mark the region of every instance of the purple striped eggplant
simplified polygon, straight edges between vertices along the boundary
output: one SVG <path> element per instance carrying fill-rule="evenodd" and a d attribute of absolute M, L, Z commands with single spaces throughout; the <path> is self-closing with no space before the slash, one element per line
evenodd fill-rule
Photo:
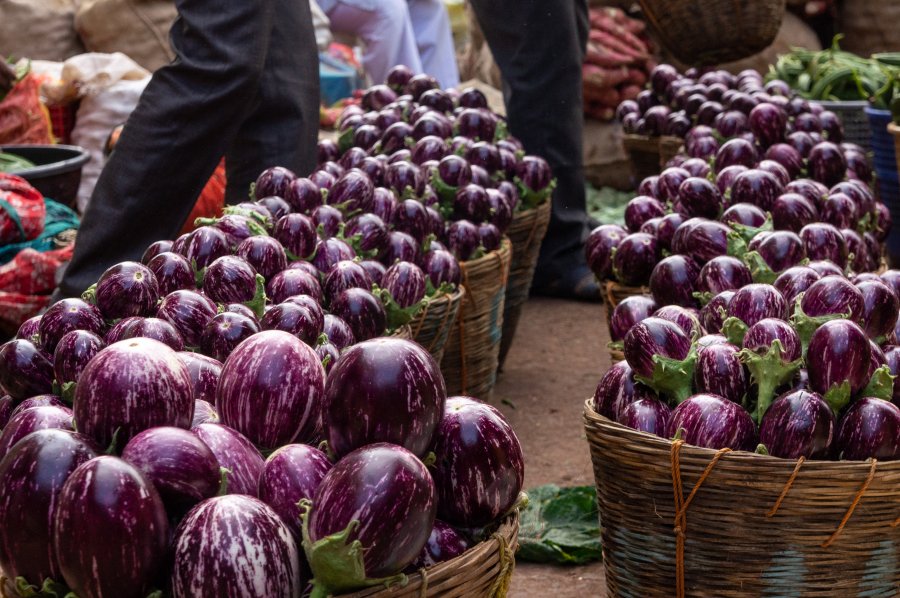
<path fill-rule="evenodd" d="M 773 402 L 760 423 L 760 440 L 770 455 L 781 458 L 794 459 L 801 457 L 808 459 L 828 459 L 831 455 L 831 449 L 836 433 L 836 419 L 831 409 L 821 396 L 816 393 L 803 390 L 797 390 L 782 395 Z"/>
<path fill-rule="evenodd" d="M 92 358 L 102 349 L 106 346 L 102 339 L 94 333 L 81 330 L 73 330 L 62 337 L 59 342 L 54 353 L 53 368 L 56 380 L 61 385 L 68 383 L 76 382 L 80 374 Z"/>
<path fill-rule="evenodd" d="M 291 212 L 292 209 L 290 204 L 284 198 L 277 196 L 268 196 L 257 200 L 257 204 L 267 209 L 271 215 L 274 222 Z"/>
<path fill-rule="evenodd" d="M 604 224 L 592 230 L 585 245 L 585 252 L 588 265 L 600 281 L 612 277 L 612 260 L 614 251 L 622 240 L 628 235 L 628 231 L 616 224 Z"/>
<path fill-rule="evenodd" d="M 454 255 L 448 251 L 443 249 L 437 249 L 426 253 L 424 257 L 424 270 L 428 277 L 432 285 L 435 289 L 439 288 L 444 283 L 458 286 L 461 282 L 461 270 L 458 261 Z"/>
<path fill-rule="evenodd" d="M 83 330 L 96 334 L 101 334 L 104 330 L 103 316 L 96 307 L 76 298 L 62 300 L 52 305 L 41 318 L 38 331 L 41 347 L 47 354 L 53 354 L 57 344 L 66 333 L 75 330 Z"/>
<path fill-rule="evenodd" d="M 347 213 L 359 212 L 367 212 L 371 210 L 373 202 L 374 185 L 369 177 L 361 170 L 353 168 L 348 170 L 335 181 L 326 198 L 328 204 L 339 207 Z"/>
<path fill-rule="evenodd" d="M 593 396 L 592 405 L 593 409 L 599 414 L 615 421 L 620 406 L 634 401 L 636 384 L 631 366 L 624 360 L 612 365 L 600 380 Z"/>
<path fill-rule="evenodd" d="M 854 230 L 848 229 L 842 229 L 841 233 L 845 240 L 848 250 L 848 258 L 850 261 L 850 269 L 856 272 L 867 272 L 869 273 L 879 267 L 877 261 L 874 256 L 870 256 L 870 254 L 864 239 L 859 233 Z"/>
<path fill-rule="evenodd" d="M 680 187 L 691 175 L 687 170 L 679 167 L 669 167 L 662 171 L 659 176 L 658 183 L 659 194 L 658 199 L 665 202 L 676 203 Z"/>
<path fill-rule="evenodd" d="M 309 346 L 314 346 L 322 330 L 312 312 L 306 307 L 290 301 L 285 302 L 271 307 L 260 320 L 260 328 L 264 331 L 283 331 L 295 337 Z"/>
<path fill-rule="evenodd" d="M 312 182 L 321 190 L 329 190 L 333 185 L 336 179 L 336 177 L 326 170 L 320 169 L 313 172 L 309 177 Z M 350 154 L 349 151 L 343 155 L 346 156 Z M 324 168 L 325 164 L 322 165 Z"/>
<path fill-rule="evenodd" d="M 767 284 L 750 284 L 736 291 L 728 306 L 727 313 L 728 317 L 723 324 L 723 330 L 725 334 L 733 344 L 740 345 L 748 328 L 759 321 L 766 318 L 785 319 L 788 314 L 787 303 L 782 295 L 774 286 Z"/>
<path fill-rule="evenodd" d="M 772 283 L 777 278 L 777 274 L 791 267 L 799 265 L 806 257 L 803 241 L 797 234 L 790 231 L 773 231 L 759 234 L 751 241 L 749 248 L 757 253 L 762 259 L 765 264 L 758 264 L 757 268 L 751 267 L 751 271 L 754 276 L 754 280 Z M 762 235 L 757 244 L 753 242 Z M 745 259 L 752 259 L 751 255 L 747 255 Z"/>
<path fill-rule="evenodd" d="M 836 413 L 848 403 L 851 396 L 864 388 L 867 382 L 871 355 L 869 340 L 862 329 L 852 321 L 841 319 L 825 322 L 811 336 L 807 352 L 807 367 L 811 389 L 822 395 Z"/>
<path fill-rule="evenodd" d="M 890 374 L 894 376 L 900 375 L 900 346 L 896 345 L 885 345 L 883 351 L 885 358 L 885 362 L 889 369 Z M 892 389 L 892 402 L 900 407 L 900 377 L 894 379 Z"/>
<path fill-rule="evenodd" d="M 794 306 L 796 298 L 807 290 L 810 286 L 822 277 L 814 270 L 805 266 L 795 266 L 784 271 L 776 278 L 773 284 L 781 293 L 789 306 Z"/>
<path fill-rule="evenodd" d="M 485 252 L 491 252 L 499 249 L 502 241 L 502 234 L 498 228 L 493 223 L 482 223 L 478 225 L 479 238 L 481 246 Z"/>
<path fill-rule="evenodd" d="M 639 286 L 647 284 L 653 269 L 659 260 L 659 251 L 656 238 L 646 233 L 633 233 L 622 239 L 617 247 L 613 257 L 613 275 L 624 284 L 634 286 Z"/>
<path fill-rule="evenodd" d="M 38 315 L 39 316 L 34 316 L 24 321 L 19 327 L 16 334 L 16 339 L 20 339 L 32 341 L 34 337 L 38 335 L 40 322 L 42 317 Z"/>
<path fill-rule="evenodd" d="M 738 224 L 749 227 L 756 228 L 762 227 L 766 221 L 766 214 L 758 207 L 752 204 L 746 203 L 735 203 L 725 210 L 720 219 L 720 221 L 728 225 Z"/>
<path fill-rule="evenodd" d="M 409 234 L 420 243 L 423 242 L 430 226 L 429 218 L 424 205 L 417 200 L 413 199 L 405 199 L 398 204 L 394 210 L 391 225 L 392 223 L 394 229 Z M 484 200 L 487 201 L 486 194 Z"/>
<path fill-rule="evenodd" d="M 68 406 L 63 402 L 59 396 L 51 394 L 47 394 L 43 395 L 38 395 L 24 400 L 15 407 L 10 414 L 10 419 L 14 418 L 16 415 L 29 408 L 46 406 L 65 407 L 68 411 Z"/>
<path fill-rule="evenodd" d="M 259 483 L 258 497 L 277 513 L 290 530 L 295 540 L 301 543 L 302 537 L 301 510 L 298 505 L 302 499 L 311 500 L 325 476 L 332 466 L 326 455 L 321 451 L 305 444 L 290 444 L 282 447 L 272 453 L 266 461 Z"/>
<path fill-rule="evenodd" d="M 700 217 L 713 219 L 718 218 L 723 208 L 724 201 L 721 193 L 715 184 L 704 178 L 692 177 L 683 181 L 677 190 L 677 200 L 684 210 L 685 214 L 690 217 Z"/>
<path fill-rule="evenodd" d="M 425 297 L 426 287 L 426 281 L 424 273 L 416 264 L 405 261 L 398 261 L 389 267 L 386 271 L 380 286 L 387 291 L 396 303 L 403 309 L 408 308 L 418 303 Z"/>
<path fill-rule="evenodd" d="M 260 331 L 257 321 L 239 313 L 227 311 L 212 317 L 203 331 L 200 340 L 200 348 L 203 354 L 218 361 L 223 362 L 240 343 L 252 335 Z"/>
<path fill-rule="evenodd" d="M 385 171 L 384 182 L 386 187 L 396 192 L 399 196 L 412 195 L 418 196 L 422 194 L 424 190 L 425 180 L 418 166 L 414 164 L 406 159 L 401 159 L 389 163 Z M 406 155 L 411 157 L 411 153 Z"/>
<path fill-rule="evenodd" d="M 15 406 L 15 401 L 10 395 L 0 396 L 0 433 L 7 424 L 11 416 L 11 414 Z"/>
<path fill-rule="evenodd" d="M 351 260 L 355 258 L 356 254 L 352 247 L 343 240 L 335 237 L 331 237 L 319 242 L 312 260 L 313 265 L 322 273 L 326 273 L 338 262 L 344 260 Z"/>
<path fill-rule="evenodd" d="M 496 189 L 490 188 L 485 191 L 487 191 L 490 208 L 490 223 L 494 224 L 501 231 L 505 232 L 512 222 L 514 215 L 514 209 L 512 205 L 512 201 L 503 193 Z M 439 232 L 432 227 L 432 232 L 436 234 Z"/>
<path fill-rule="evenodd" d="M 698 349 L 698 356 L 694 374 L 694 385 L 698 392 L 718 395 L 740 405 L 749 387 L 749 377 L 739 357 L 739 348 L 729 343 L 720 343 Z"/>
<path fill-rule="evenodd" d="M 847 410 L 841 419 L 838 430 L 835 450 L 841 460 L 866 460 L 872 458 L 882 461 L 897 460 L 900 455 L 900 408 L 890 402 L 871 397 L 863 397 L 856 400 Z"/>
<path fill-rule="evenodd" d="M 842 269 L 829 260 L 814 260 L 809 262 L 805 265 L 816 272 L 822 277 L 827 276 L 836 276 L 843 277 L 844 273 Z"/>
<path fill-rule="evenodd" d="M 434 523 L 437 504 L 435 485 L 428 470 L 420 460 L 404 448 L 385 442 L 363 447 L 344 457 L 328 472 L 318 487 L 304 522 L 304 546 L 314 577 L 315 592 L 336 593 L 385 582 L 384 578 L 398 574 L 418 556 L 428 539 Z"/>
<path fill-rule="evenodd" d="M 757 138 L 763 147 L 769 147 L 782 140 L 786 133 L 788 118 L 786 113 L 779 107 L 773 104 L 767 102 L 763 102 L 752 109 L 749 114 L 749 125 L 751 130 Z"/>
<path fill-rule="evenodd" d="M 810 260 L 829 260 L 841 268 L 846 267 L 847 263 L 848 253 L 845 239 L 838 229 L 831 224 L 820 222 L 816 222 L 803 227 L 799 234 L 804 243 L 807 256 Z"/>
<path fill-rule="evenodd" d="M 168 524 L 162 500 L 153 486 L 141 472 L 123 460 L 110 456 L 101 456 L 81 464 L 67 479 L 58 498 L 53 536 L 53 545 L 63 580 L 76 595 L 83 597 L 143 597 L 147 595 L 157 575 L 164 568 L 168 539 Z"/>
<path fill-rule="evenodd" d="M 49 429 L 74 430 L 73 413 L 68 407 L 45 405 L 32 407 L 19 412 L 11 416 L 9 421 L 0 433 L 0 460 L 4 457 L 17 443 L 28 435 L 38 430 Z"/>
<path fill-rule="evenodd" d="M 324 342 L 316 345 L 314 349 L 322 364 L 327 375 L 329 373 L 340 356 L 341 352 L 336 346 L 329 342 Z"/>
<path fill-rule="evenodd" d="M 685 220 L 684 216 L 677 213 L 673 213 L 665 216 L 661 219 L 656 231 L 657 243 L 662 250 L 670 251 L 672 248 L 672 244 L 675 232 Z"/>
<path fill-rule="evenodd" d="M 254 216 L 252 212 L 246 211 L 227 213 L 219 218 L 200 220 L 204 224 L 210 224 L 194 231 L 189 239 L 184 251 L 185 256 L 198 270 L 208 266 L 211 262 L 220 257 L 231 254 L 234 248 L 245 239 L 255 235 L 265 234 L 265 228 Z M 205 230 L 203 235 L 196 235 L 198 230 L 209 228 L 221 232 L 221 238 Z M 223 240 L 226 248 L 222 249 Z"/>
<path fill-rule="evenodd" d="M 329 341 L 341 351 L 356 342 L 352 331 L 347 323 L 339 317 L 332 314 L 326 314 L 324 317 L 324 327 L 323 331 Z"/>
<path fill-rule="evenodd" d="M 0 568 L 12 579 L 23 577 L 29 584 L 40 587 L 46 579 L 61 581 L 59 566 L 51 544 L 52 531 L 60 492 L 67 478 L 78 466 L 96 457 L 100 449 L 88 438 L 74 432 L 55 429 L 45 429 L 33 433 L 16 445 L 0 463 Z"/>
<path fill-rule="evenodd" d="M 337 456 L 342 456 L 362 446 L 376 442 L 388 442 L 400 445 L 418 455 L 424 455 L 443 415 L 446 389 L 439 367 L 427 351 L 415 343 L 400 339 L 382 338 L 358 343 L 344 351 L 327 378 L 322 416 L 323 427 L 331 449 Z"/>
<path fill-rule="evenodd" d="M 704 332 L 699 320 L 699 316 L 697 310 L 676 305 L 665 305 L 653 312 L 652 317 L 658 318 L 672 322 L 679 326 L 686 335 L 692 339 L 701 336 Z"/>
<path fill-rule="evenodd" d="M 419 263 L 420 247 L 414 238 L 410 235 L 401 231 L 390 231 L 389 238 L 387 246 L 378 258 L 386 267 L 398 261 L 409 261 Z M 477 238 L 477 227 L 468 223 L 472 227 L 476 240 Z M 450 228 L 451 228 L 459 223 L 453 223 Z"/>
<path fill-rule="evenodd" d="M 135 435 L 144 429 L 165 425 L 187 428 L 192 420 L 194 404 L 193 389 L 188 372 L 173 350 L 158 341 L 144 338 L 137 338 L 118 342 L 100 351 L 88 364 L 79 378 L 75 394 L 73 410 L 80 431 L 95 439 L 102 447 L 109 447 L 114 441 L 121 448 Z"/>
<path fill-rule="evenodd" d="M 311 263 L 307 261 L 300 260 L 300 261 L 289 262 L 286 270 L 299 270 L 307 273 L 318 281 L 320 276 L 319 270 Z"/>
<path fill-rule="evenodd" d="M 808 158 L 808 167 L 811 178 L 830 187 L 843 180 L 847 167 L 846 159 L 838 146 L 830 142 L 820 142 L 811 149 Z"/>
<path fill-rule="evenodd" d="M 146 267 L 136 262 L 122 262 L 111 267 L 102 274 L 95 287 L 87 292 L 87 296 L 93 295 L 97 306 L 104 317 L 108 319 L 114 319 L 132 316 L 147 316 L 153 312 L 160 296 L 159 287 L 154 274 Z"/>
<path fill-rule="evenodd" d="M 220 419 L 214 405 L 206 400 L 196 399 L 195 404 L 194 414 L 191 425 L 192 430 L 198 426 L 205 423 L 219 423 Z"/>
<path fill-rule="evenodd" d="M 272 237 L 266 236 L 254 236 L 246 239 L 239 244 L 235 252 L 236 256 L 243 259 L 258 273 L 267 279 L 286 268 L 287 264 L 287 258 L 283 247 L 279 241 Z"/>
<path fill-rule="evenodd" d="M 373 206 L 372 213 L 380 217 L 383 222 L 387 223 L 391 221 L 398 202 L 396 195 L 390 190 L 384 187 L 376 187 L 373 196 Z"/>
<path fill-rule="evenodd" d="M 215 456 L 220 466 L 228 470 L 226 490 L 228 494 L 244 494 L 256 497 L 258 489 L 258 483 L 264 467 L 264 460 L 260 452 L 243 434 L 224 424 L 207 422 L 197 425 L 191 429 L 210 449 Z"/>
<path fill-rule="evenodd" d="M 277 330 L 269 330 L 254 335 L 239 345 L 224 363 L 216 395 L 216 407 L 223 423 L 233 428 L 261 447 L 276 448 L 297 439 L 304 441 L 312 440 L 322 407 L 326 374 L 315 352 L 293 335 Z"/>
<path fill-rule="evenodd" d="M 378 253 L 384 250 L 389 240 L 389 231 L 384 221 L 378 215 L 370 213 L 363 213 L 355 216 L 348 221 L 344 233 L 346 237 L 352 244 L 358 253 L 374 252 Z"/>
<path fill-rule="evenodd" d="M 163 319 L 147 317 L 133 322 L 124 329 L 120 338 L 124 340 L 136 338 L 148 338 L 159 341 L 172 349 L 176 351 L 181 351 L 184 347 L 184 341 L 180 334 L 171 323 Z"/>
<path fill-rule="evenodd" d="M 768 172 L 758 169 L 751 169 L 737 175 L 731 187 L 730 202 L 735 203 L 750 203 L 765 211 L 771 211 L 777 198 L 783 193 L 784 188 L 777 178 Z"/>
<path fill-rule="evenodd" d="M 432 449 L 437 457 L 433 475 L 438 497 L 438 511 L 443 521 L 465 527 L 483 526 L 501 517 L 515 505 L 522 487 L 524 475 L 524 463 L 522 450 L 515 432 L 500 412 L 493 407 L 468 397 L 453 397 L 446 400 L 443 417 L 436 432 Z"/>
<path fill-rule="evenodd" d="M 207 267 L 203 280 L 203 292 L 213 301 L 219 303 L 247 303 L 253 300 L 261 283 L 257 283 L 257 273 L 254 269 L 246 260 L 233 256 L 224 256 L 217 259 Z"/>
<path fill-rule="evenodd" d="M 794 179 L 799 177 L 804 167 L 803 156 L 796 148 L 787 143 L 776 143 L 768 148 L 765 155 L 765 159 L 777 162 L 786 170 L 790 178 Z"/>
<path fill-rule="evenodd" d="M 193 290 L 177 290 L 165 296 L 157 309 L 156 316 L 172 325 L 180 335 L 186 345 L 196 347 L 200 345 L 200 341 L 204 330 L 211 320 L 217 313 L 216 305 L 208 297 Z"/>
<path fill-rule="evenodd" d="M 182 289 L 196 289 L 196 277 L 190 263 L 182 256 L 173 252 L 166 252 L 157 255 L 146 265 L 153 273 L 157 280 L 160 296 L 165 296 L 174 291 Z"/>
<path fill-rule="evenodd" d="M 727 309 L 735 293 L 734 291 L 722 291 L 716 295 L 701 309 L 699 317 L 702 326 L 709 334 L 716 334 L 721 332 L 724 321 L 727 317 Z"/>
<path fill-rule="evenodd" d="M 900 270 L 889 269 L 881 273 L 879 276 L 882 281 L 900 297 Z"/>
<path fill-rule="evenodd" d="M 673 251 L 692 257 L 699 264 L 704 264 L 714 258 L 727 253 L 728 235 L 731 230 L 728 226 L 720 222 L 701 219 L 693 226 L 689 228 L 683 240 L 683 244 L 676 243 L 673 238 Z"/>
<path fill-rule="evenodd" d="M 297 178 L 295 173 L 284 167 L 277 166 L 266 169 L 262 172 L 256 180 L 253 189 L 254 196 L 261 197 L 274 196 L 284 197 L 291 182 Z"/>
<path fill-rule="evenodd" d="M 322 286 L 325 297 L 329 303 L 333 302 L 341 292 L 349 288 L 362 288 L 368 290 L 372 288 L 372 281 L 368 273 L 360 264 L 355 261 L 349 260 L 344 260 L 335 264 L 326 275 Z"/>
<path fill-rule="evenodd" d="M 757 435 L 755 425 L 749 414 L 738 404 L 713 394 L 697 394 L 686 399 L 673 410 L 669 424 L 668 437 L 681 437 L 686 443 L 696 446 L 713 449 L 729 448 L 733 450 L 751 451 L 755 448 Z"/>
<path fill-rule="evenodd" d="M 144 318 L 136 316 L 131 316 L 120 320 L 108 330 L 104 336 L 104 342 L 109 345 L 122 340 L 122 335 L 127 328 L 134 322 Z"/>
<path fill-rule="evenodd" d="M 831 224 L 840 229 L 852 229 L 856 228 L 859 218 L 857 206 L 853 200 L 847 195 L 843 193 L 830 193 L 822 204 L 819 215 L 821 221 Z"/>
<path fill-rule="evenodd" d="M 420 554 L 411 564 L 407 571 L 413 572 L 423 568 L 427 568 L 456 557 L 468 550 L 469 544 L 463 536 L 446 523 L 436 519 L 430 535 Z"/>
<path fill-rule="evenodd" d="M 863 298 L 862 320 L 866 334 L 872 339 L 883 339 L 892 334 L 897 323 L 900 310 L 900 301 L 894 292 L 879 280 L 862 281 L 856 285 Z"/>
<path fill-rule="evenodd" d="M 315 249 L 317 238 L 315 226 L 311 218 L 301 213 L 294 213 L 284 216 L 276 222 L 273 232 L 273 237 L 284 247 L 286 255 L 292 259 L 300 259 L 310 257 Z"/>
<path fill-rule="evenodd" d="M 147 247 L 142 256 L 141 263 L 147 266 L 151 260 L 161 253 L 172 252 L 174 243 L 170 240 L 161 240 L 153 243 Z"/>
<path fill-rule="evenodd" d="M 740 358 L 750 372 L 751 376 L 757 387 L 757 404 L 754 421 L 761 422 L 775 395 L 778 387 L 789 382 L 794 376 L 801 366 L 802 345 L 800 336 L 787 322 L 773 318 L 764 318 L 750 327 L 744 336 Z"/>
<path fill-rule="evenodd" d="M 284 303 L 290 303 L 303 307 L 307 310 L 317 336 L 324 331 L 325 317 L 325 313 L 322 307 L 318 301 L 309 295 L 296 295 L 286 298 Z"/>
<path fill-rule="evenodd" d="M 277 304 L 294 295 L 308 295 L 319 301 L 322 301 L 323 293 L 319 281 L 307 271 L 298 269 L 287 269 L 277 274 L 269 280 L 266 286 L 266 294 L 273 304 Z"/>
<path fill-rule="evenodd" d="M 697 301 L 694 296 L 697 286 L 700 269 L 695 261 L 690 257 L 683 255 L 673 255 L 660 260 L 653 269 L 649 281 L 650 289 L 654 299 L 658 305 L 677 305 L 687 307 L 697 306 Z"/>
<path fill-rule="evenodd" d="M 697 288 L 700 293 L 707 293 L 709 298 L 727 290 L 735 290 L 752 283 L 751 270 L 739 259 L 729 256 L 718 256 L 706 263 L 700 270 L 697 280 Z"/>
<path fill-rule="evenodd" d="M 863 323 L 865 304 L 862 292 L 843 276 L 829 275 L 821 278 L 809 286 L 799 301 L 797 312 L 794 316 L 795 325 L 806 343 L 817 327 L 826 321 L 838 318 L 848 318 L 857 323 Z"/>
<path fill-rule="evenodd" d="M 659 393 L 669 395 L 678 402 L 690 395 L 696 353 L 691 351 L 691 340 L 678 325 L 663 319 L 652 317 L 639 322 L 629 330 L 624 339 L 624 353 L 627 361 L 634 371 L 635 379 L 651 387 Z"/>
<path fill-rule="evenodd" d="M 356 288 L 352 288 L 344 291 L 336 298 L 331 307 L 332 313 L 345 321 L 350 327 L 357 342 L 371 339 L 381 335 L 386 331 L 387 317 L 383 304 L 368 290 Z"/>
<path fill-rule="evenodd" d="M 301 574 L 301 557 L 299 549 L 288 528 L 271 508 L 259 500 L 249 496 L 230 495 L 212 498 L 201 503 L 189 512 L 175 532 L 173 551 L 172 594 L 175 598 L 187 598 L 197 596 L 227 596 L 238 598 L 270 597 L 275 598 L 292 598 L 301 594 L 304 584 Z"/>
<path fill-rule="evenodd" d="M 315 225 L 319 235 L 323 239 L 333 237 L 338 234 L 343 223 L 343 214 L 338 208 L 328 205 L 323 205 L 315 209 L 311 215 L 314 226 Z"/>
<path fill-rule="evenodd" d="M 666 209 L 662 202 L 657 199 L 648 196 L 638 195 L 629 201 L 626 206 L 624 216 L 626 225 L 629 232 L 633 233 L 639 231 L 644 223 L 650 219 L 664 216 L 666 213 Z"/>
<path fill-rule="evenodd" d="M 776 199 L 772 209 L 773 224 L 776 230 L 787 230 L 797 233 L 805 226 L 817 221 L 819 214 L 814 203 L 802 195 L 795 193 L 784 193 Z"/>
<path fill-rule="evenodd" d="M 0 388 L 15 399 L 20 400 L 39 394 L 45 394 L 51 391 L 54 374 L 52 364 L 46 355 L 29 340 L 16 339 L 0 345 Z"/>

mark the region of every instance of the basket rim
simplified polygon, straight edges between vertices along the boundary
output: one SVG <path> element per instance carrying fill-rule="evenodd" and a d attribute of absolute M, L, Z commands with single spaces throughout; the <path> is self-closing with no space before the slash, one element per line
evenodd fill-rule
<path fill-rule="evenodd" d="M 609 429 L 626 440 L 660 450 L 668 454 L 674 442 L 646 432 L 638 431 L 618 423 L 596 412 L 592 406 L 592 398 L 587 398 L 584 405 L 584 414 L 585 424 L 589 422 Z M 755 462 L 763 465 L 783 467 L 788 470 L 792 470 L 799 460 L 759 454 L 753 452 L 734 450 L 720 456 L 720 460 L 739 460 L 748 463 Z M 853 461 L 803 460 L 803 469 L 824 472 L 845 472 L 849 470 L 867 472 L 871 467 L 871 461 Z M 686 451 L 697 456 L 704 456 L 711 460 L 717 455 L 719 451 L 685 443 L 682 447 L 682 454 Z M 878 473 L 900 472 L 900 460 L 884 461 L 878 460 Z"/>
<path fill-rule="evenodd" d="M 810 102 L 819 104 L 825 107 L 836 107 L 859 108 L 864 108 L 870 105 L 867 100 L 810 100 Z"/>

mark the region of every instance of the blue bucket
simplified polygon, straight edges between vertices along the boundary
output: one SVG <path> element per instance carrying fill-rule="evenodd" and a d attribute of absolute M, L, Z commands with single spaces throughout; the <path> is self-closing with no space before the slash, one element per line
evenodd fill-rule
<path fill-rule="evenodd" d="M 889 256 L 893 265 L 900 265 L 900 178 L 898 174 L 893 135 L 888 132 L 887 127 L 891 120 L 891 111 L 867 107 L 865 111 L 870 122 L 872 139 L 873 163 L 877 179 L 878 190 L 881 201 L 888 207 L 894 224 L 887 242 Z"/>
<path fill-rule="evenodd" d="M 319 53 L 320 92 L 321 100 L 325 105 L 329 106 L 342 99 L 352 96 L 353 92 L 360 87 L 362 82 L 355 68 L 342 62 L 327 54 Z"/>

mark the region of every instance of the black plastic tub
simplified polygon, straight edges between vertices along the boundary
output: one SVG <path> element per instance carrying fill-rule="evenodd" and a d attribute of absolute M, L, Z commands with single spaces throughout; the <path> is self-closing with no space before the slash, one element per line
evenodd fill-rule
<path fill-rule="evenodd" d="M 20 156 L 34 163 L 35 167 L 10 172 L 24 178 L 45 196 L 75 209 L 78 189 L 80 184 L 83 165 L 90 159 L 90 154 L 81 147 L 68 145 L 0 145 L 0 151 Z"/>

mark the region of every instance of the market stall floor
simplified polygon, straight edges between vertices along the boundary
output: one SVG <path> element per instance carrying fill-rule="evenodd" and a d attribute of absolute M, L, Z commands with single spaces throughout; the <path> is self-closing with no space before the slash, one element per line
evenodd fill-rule
<path fill-rule="evenodd" d="M 606 345 L 609 340 L 603 305 L 539 298 L 533 298 L 526 304 L 514 342 L 496 386 L 493 401 L 508 417 L 523 444 L 526 462 L 526 488 L 549 483 L 565 486 L 594 484 L 594 480 L 582 420 L 583 401 L 593 393 L 597 383 L 610 364 Z M 602 563 L 572 567 L 517 563 L 509 595 L 513 598 L 552 596 L 556 598 L 605 597 L 606 587 Z"/>

